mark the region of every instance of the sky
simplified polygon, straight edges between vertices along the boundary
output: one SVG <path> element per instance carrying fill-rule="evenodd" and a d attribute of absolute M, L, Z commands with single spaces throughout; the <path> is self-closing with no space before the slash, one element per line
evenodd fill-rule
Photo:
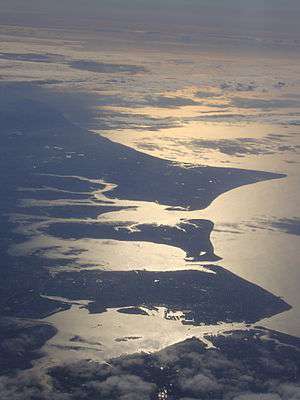
<path fill-rule="evenodd" d="M 300 13 L 300 2 L 296 0 L 254 0 L 250 1 L 246 0 L 151 0 L 51 0 L 2 0 L 0 21 L 9 24 L 13 19 L 18 17 L 26 24 L 51 23 L 51 17 L 58 17 L 67 24 L 76 25 L 82 18 L 105 19 L 110 18 L 126 23 L 139 23 L 149 29 L 160 24 L 175 25 L 188 25 L 200 28 L 209 26 L 211 30 L 221 28 L 227 31 L 242 30 L 246 32 L 261 31 L 276 34 L 291 34 L 299 36 L 300 29 L 298 24 Z"/>

